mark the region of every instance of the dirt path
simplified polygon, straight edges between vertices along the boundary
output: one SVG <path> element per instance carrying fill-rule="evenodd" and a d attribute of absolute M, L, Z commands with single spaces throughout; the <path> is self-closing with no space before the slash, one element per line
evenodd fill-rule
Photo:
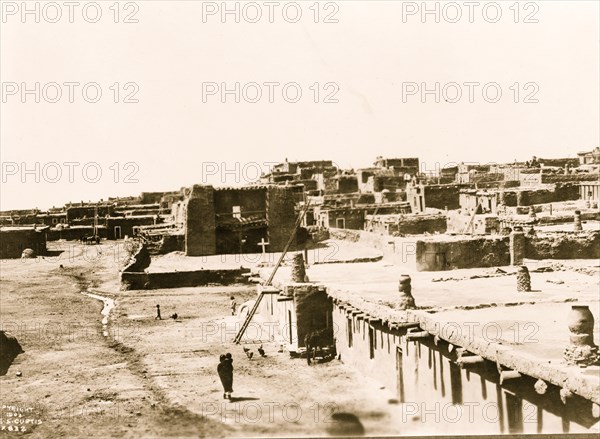
<path fill-rule="evenodd" d="M 217 436 L 223 430 L 217 425 L 181 408 L 169 404 L 163 394 L 146 379 L 139 366 L 140 357 L 121 344 L 123 332 L 109 326 L 109 337 L 103 337 L 101 319 L 102 302 L 82 295 L 81 291 L 113 282 L 115 264 L 112 258 L 89 261 L 73 246 L 73 257 L 27 260 L 3 260 L 0 264 L 0 287 L 2 294 L 0 305 L 0 326 L 17 337 L 25 352 L 18 356 L 6 375 L 0 378 L 0 405 L 15 406 L 25 410 L 23 419 L 33 419 L 35 423 L 23 425 L 33 438 L 78 437 L 109 437 L 130 438 L 150 435 L 169 436 L 175 431 L 180 435 Z M 1 418 L 6 419 L 6 409 Z"/>

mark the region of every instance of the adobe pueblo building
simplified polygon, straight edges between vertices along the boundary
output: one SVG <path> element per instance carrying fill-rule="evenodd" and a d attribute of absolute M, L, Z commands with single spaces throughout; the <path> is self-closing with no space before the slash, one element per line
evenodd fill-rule
<path fill-rule="evenodd" d="M 206 185 L 194 185 L 187 193 L 186 198 L 173 206 L 174 223 L 185 230 L 185 255 L 190 256 L 202 256 L 218 254 L 253 253 L 261 253 L 263 244 L 267 252 L 279 252 L 283 249 L 294 227 L 296 219 L 294 194 L 292 188 L 283 186 L 250 186 L 239 188 L 216 188 Z"/>

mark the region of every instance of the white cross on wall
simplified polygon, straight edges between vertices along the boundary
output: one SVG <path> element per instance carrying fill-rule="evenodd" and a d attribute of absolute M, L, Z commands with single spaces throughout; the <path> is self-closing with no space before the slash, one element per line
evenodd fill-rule
<path fill-rule="evenodd" d="M 261 238 L 261 241 L 256 245 L 258 245 L 262 247 L 262 254 L 264 255 L 266 252 L 266 246 L 269 245 L 269 242 L 265 242 L 264 238 Z"/>

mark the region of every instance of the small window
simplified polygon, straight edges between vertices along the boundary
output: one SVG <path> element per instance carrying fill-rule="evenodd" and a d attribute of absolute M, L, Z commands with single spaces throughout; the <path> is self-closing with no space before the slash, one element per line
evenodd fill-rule
<path fill-rule="evenodd" d="M 56 224 L 58 223 L 58 219 L 56 218 L 52 218 L 52 224 Z"/>

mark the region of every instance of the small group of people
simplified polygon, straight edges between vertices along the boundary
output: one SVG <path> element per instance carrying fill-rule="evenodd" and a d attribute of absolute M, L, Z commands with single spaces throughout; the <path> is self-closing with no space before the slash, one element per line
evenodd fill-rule
<path fill-rule="evenodd" d="M 224 389 L 223 398 L 231 400 L 231 394 L 233 391 L 232 385 L 233 385 L 233 364 L 232 356 L 229 352 L 225 354 L 221 354 L 219 359 L 220 361 L 217 367 L 217 371 L 222 384 Z"/>

